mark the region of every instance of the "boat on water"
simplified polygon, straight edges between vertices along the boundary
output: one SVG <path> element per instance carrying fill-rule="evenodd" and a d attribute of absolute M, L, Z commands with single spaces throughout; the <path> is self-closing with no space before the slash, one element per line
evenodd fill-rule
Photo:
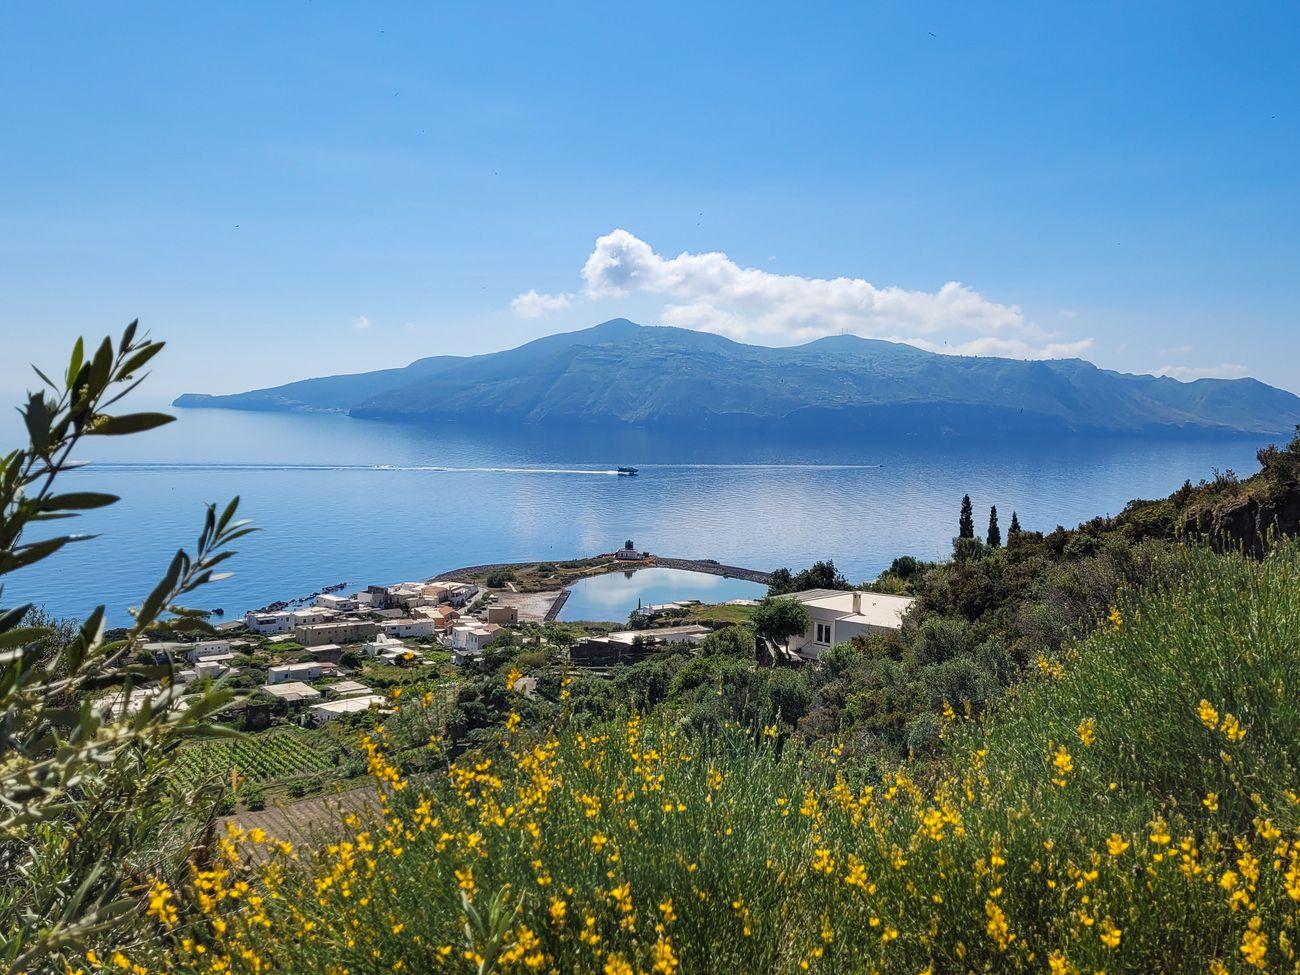
<path fill-rule="evenodd" d="M 625 467 L 621 466 L 617 468 L 617 474 L 621 476 L 635 476 L 639 473 L 636 467 Z"/>

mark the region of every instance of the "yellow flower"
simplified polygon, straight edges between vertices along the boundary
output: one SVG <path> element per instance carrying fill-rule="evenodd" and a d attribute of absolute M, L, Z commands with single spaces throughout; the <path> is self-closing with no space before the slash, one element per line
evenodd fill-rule
<path fill-rule="evenodd" d="M 467 893 L 472 894 L 475 889 L 475 884 L 472 867 L 468 867 L 461 869 L 456 869 L 454 873 L 458 881 L 458 887 Z"/>
<path fill-rule="evenodd" d="M 1111 607 L 1108 618 L 1115 628 L 1119 628 L 1122 627 L 1124 621 L 1118 607 Z"/>
<path fill-rule="evenodd" d="M 1114 857 L 1122 855 L 1129 847 L 1130 843 L 1116 833 L 1112 833 L 1107 842 L 1107 848 L 1110 855 Z"/>
<path fill-rule="evenodd" d="M 1260 930 L 1261 921 L 1257 916 L 1249 922 L 1248 930 L 1244 932 L 1239 951 L 1247 963 L 1261 970 L 1266 967 L 1267 960 L 1268 936 Z"/>
<path fill-rule="evenodd" d="M 593 947 L 601 940 L 601 936 L 595 930 L 596 921 L 594 917 L 589 914 L 585 917 L 583 929 L 579 933 L 579 940 L 585 944 Z"/>
<path fill-rule="evenodd" d="M 829 874 L 833 873 L 835 868 L 835 862 L 828 848 L 818 848 L 815 852 L 814 859 L 812 865 L 813 870 L 824 873 Z"/>
<path fill-rule="evenodd" d="M 177 923 L 178 915 L 177 909 L 172 902 L 174 895 L 165 883 L 156 879 L 151 886 L 148 896 L 147 914 L 165 925 L 170 926 Z"/>
<path fill-rule="evenodd" d="M 1219 719 L 1219 715 L 1217 711 L 1208 700 L 1202 699 L 1199 703 L 1197 710 L 1200 719 L 1202 723 L 1207 729 L 1214 730 L 1218 727 Z"/>
<path fill-rule="evenodd" d="M 1078 725 L 1076 729 L 1079 739 L 1085 747 L 1089 747 L 1094 743 L 1096 722 L 1094 718 L 1089 717 L 1082 720 Z"/>
<path fill-rule="evenodd" d="M 1006 915 L 992 899 L 986 899 L 985 910 L 987 920 L 986 931 L 997 946 L 999 951 L 1006 951 L 1009 946 L 1015 939 L 1015 934 L 1011 932 Z"/>
<path fill-rule="evenodd" d="M 1225 712 L 1220 727 L 1220 729 L 1227 739 L 1232 742 L 1238 742 L 1244 739 L 1246 732 L 1237 719 L 1232 713 Z"/>
<path fill-rule="evenodd" d="M 652 971 L 658 975 L 673 975 L 677 970 L 678 962 L 670 942 L 664 938 L 660 938 L 651 949 Z"/>
<path fill-rule="evenodd" d="M 1202 801 L 1204 807 L 1211 812 L 1217 812 L 1219 809 L 1219 798 L 1218 793 L 1210 792 L 1206 796 Z"/>
<path fill-rule="evenodd" d="M 563 925 L 567 912 L 567 904 L 563 899 L 552 898 L 549 907 L 549 912 L 552 923 L 558 926 Z"/>
<path fill-rule="evenodd" d="M 1067 783 L 1067 775 L 1073 771 L 1073 765 L 1072 758 L 1065 746 L 1059 746 L 1056 751 L 1050 758 L 1057 775 L 1052 780 L 1058 787 L 1064 787 Z"/>
<path fill-rule="evenodd" d="M 1162 818 L 1158 818 L 1151 823 L 1151 832 L 1149 838 L 1151 842 L 1157 845 L 1167 845 L 1171 840 L 1167 825 Z"/>
<path fill-rule="evenodd" d="M 1101 924 L 1099 935 L 1100 939 L 1105 946 L 1111 949 L 1117 948 L 1120 942 L 1122 933 L 1120 929 L 1113 924 L 1109 918 L 1104 918 Z"/>

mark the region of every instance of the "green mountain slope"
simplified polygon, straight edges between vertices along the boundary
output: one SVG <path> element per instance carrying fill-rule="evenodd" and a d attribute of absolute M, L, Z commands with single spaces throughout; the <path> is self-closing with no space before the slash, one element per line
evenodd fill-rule
<path fill-rule="evenodd" d="M 177 406 L 265 410 L 339 411 L 366 418 L 558 423 L 614 423 L 673 427 L 827 429 L 873 434 L 1154 433 L 1281 434 L 1300 422 L 1300 397 L 1252 380 L 1200 380 L 1190 383 L 1102 370 L 1082 360 L 1029 361 L 938 355 L 905 345 L 840 335 L 789 348 L 752 346 L 688 329 L 640 326 L 619 318 L 582 331 L 549 336 L 507 351 L 470 357 L 443 356 L 420 360 L 405 368 L 311 380 L 229 396 L 182 395 Z"/>

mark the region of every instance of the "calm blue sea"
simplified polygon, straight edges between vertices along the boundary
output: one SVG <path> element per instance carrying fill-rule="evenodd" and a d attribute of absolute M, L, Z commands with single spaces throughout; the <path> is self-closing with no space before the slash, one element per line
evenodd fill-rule
<path fill-rule="evenodd" d="M 262 529 L 240 544 L 232 578 L 210 587 L 194 604 L 235 613 L 344 581 L 350 586 L 423 578 L 464 564 L 578 557 L 611 550 L 630 538 L 638 547 L 671 556 L 707 558 L 758 568 L 803 566 L 830 557 L 854 580 L 872 577 L 900 553 L 936 558 L 948 550 L 963 492 L 972 494 L 981 531 L 990 504 L 998 505 L 1004 530 L 1014 508 L 1027 529 L 1048 529 L 1120 509 L 1132 496 L 1163 496 L 1188 478 L 1210 477 L 1213 467 L 1251 472 L 1258 443 L 1238 441 L 892 444 L 656 434 L 636 430 L 560 432 L 390 425 L 344 417 L 180 410 L 178 422 L 147 435 L 93 444 L 90 468 L 69 475 L 67 489 L 101 489 L 122 495 L 120 505 L 81 518 L 80 529 L 102 535 L 9 578 L 1 601 L 8 606 L 32 599 L 58 614 L 81 615 L 102 601 L 118 623 L 152 586 L 177 546 L 193 544 L 204 502 L 242 496 L 242 511 Z M 620 464 L 640 467 L 635 479 L 611 473 Z"/>

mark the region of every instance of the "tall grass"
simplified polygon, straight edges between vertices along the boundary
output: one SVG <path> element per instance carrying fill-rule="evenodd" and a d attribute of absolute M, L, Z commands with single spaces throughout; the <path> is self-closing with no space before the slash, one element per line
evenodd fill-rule
<path fill-rule="evenodd" d="M 1129 599 L 1061 661 L 1047 661 L 980 725 L 945 719 L 946 758 L 875 775 L 828 748 L 808 749 L 770 729 L 733 728 L 702 738 L 666 711 L 593 730 L 561 725 L 548 735 L 512 728 L 502 753 L 462 758 L 438 784 L 405 780 L 389 760 L 384 728 L 366 742 L 384 810 L 371 821 L 351 820 L 351 837 L 312 855 L 256 834 L 231 833 L 187 890 L 152 892 L 150 929 L 118 959 L 147 971 L 364 973 L 393 971 L 692 972 L 1194 972 L 1295 971 L 1300 887 L 1300 681 L 1300 555 L 1286 546 L 1262 564 L 1198 553 L 1178 589 Z"/>

